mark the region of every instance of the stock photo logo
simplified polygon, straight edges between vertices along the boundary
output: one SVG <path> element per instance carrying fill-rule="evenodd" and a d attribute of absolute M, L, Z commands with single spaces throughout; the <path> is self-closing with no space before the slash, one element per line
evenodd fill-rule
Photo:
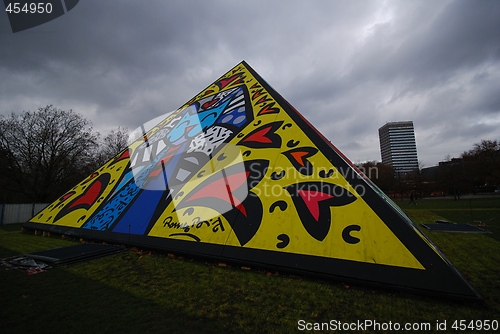
<path fill-rule="evenodd" d="M 4 0 L 5 10 L 7 14 L 12 31 L 14 33 L 32 28 L 43 24 L 53 20 L 67 13 L 71 10 L 78 4 L 79 0 L 63 0 L 41 1 L 22 1 Z"/>
<path fill-rule="evenodd" d="M 481 298 L 442 254 L 418 229 L 411 220 L 295 109 L 247 64 L 243 61 L 176 110 L 154 119 L 133 131 L 127 148 L 30 220 L 24 227 L 131 245 L 143 246 L 176 252 L 309 274 L 465 299 Z"/>

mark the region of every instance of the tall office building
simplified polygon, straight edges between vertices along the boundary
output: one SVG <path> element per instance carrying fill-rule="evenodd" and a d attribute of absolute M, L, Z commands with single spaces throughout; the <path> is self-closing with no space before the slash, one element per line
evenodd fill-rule
<path fill-rule="evenodd" d="M 382 160 L 382 163 L 392 166 L 396 174 L 414 173 L 418 172 L 418 160 L 413 123 L 412 121 L 403 121 L 401 122 L 389 122 L 379 128 L 379 137 Z"/>

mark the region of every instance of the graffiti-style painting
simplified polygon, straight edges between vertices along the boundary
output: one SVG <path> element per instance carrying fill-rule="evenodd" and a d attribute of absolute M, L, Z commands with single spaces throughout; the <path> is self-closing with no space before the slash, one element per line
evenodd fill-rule
<path fill-rule="evenodd" d="M 117 242 L 140 245 L 264 266 L 316 275 L 336 277 L 471 299 L 479 298 L 477 294 L 454 268 L 405 215 L 401 212 L 297 111 L 275 91 L 243 61 L 177 110 L 143 133 L 126 149 L 31 219 L 27 226 Z"/>

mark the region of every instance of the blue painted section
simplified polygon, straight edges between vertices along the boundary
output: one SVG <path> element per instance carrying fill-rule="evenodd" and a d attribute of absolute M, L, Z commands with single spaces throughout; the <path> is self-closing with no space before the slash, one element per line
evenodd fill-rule
<path fill-rule="evenodd" d="M 150 221 L 159 202 L 163 196 L 166 196 L 167 192 L 158 190 L 148 190 L 146 189 L 141 192 L 129 209 L 121 218 L 113 229 L 113 232 L 117 232 L 135 234 L 144 234 L 145 231 Z M 164 181 L 159 177 L 153 182 L 164 184 Z"/>
<path fill-rule="evenodd" d="M 120 183 L 115 189 L 112 195 L 113 196 L 121 190 L 126 184 L 130 182 L 134 175 L 135 172 L 136 174 L 142 170 L 143 166 L 139 167 L 134 172 L 131 170 L 123 177 Z"/>
<path fill-rule="evenodd" d="M 165 187 L 166 182 L 172 175 L 177 165 L 181 155 L 179 154 L 173 157 L 165 167 L 164 174 L 160 174 L 157 178 L 153 180 L 148 184 L 147 188 L 152 189 L 165 189 L 163 190 L 150 190 L 146 189 L 142 191 L 126 213 L 121 218 L 113 229 L 113 232 L 117 232 L 135 234 L 143 234 L 148 226 L 155 211 L 162 197 L 166 196 L 168 192 L 168 188 Z"/>

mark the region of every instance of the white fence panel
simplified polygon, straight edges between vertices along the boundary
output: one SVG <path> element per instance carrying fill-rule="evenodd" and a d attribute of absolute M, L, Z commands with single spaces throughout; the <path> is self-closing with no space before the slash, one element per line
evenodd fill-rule
<path fill-rule="evenodd" d="M 0 220 L 2 224 L 11 224 L 27 222 L 31 218 L 39 212 L 49 204 L 37 203 L 35 204 L 7 204 L 3 205 L 3 210 L 0 210 L 3 215 Z"/>
<path fill-rule="evenodd" d="M 51 203 L 35 203 L 34 205 L 33 216 L 40 212 L 41 211 Z"/>

